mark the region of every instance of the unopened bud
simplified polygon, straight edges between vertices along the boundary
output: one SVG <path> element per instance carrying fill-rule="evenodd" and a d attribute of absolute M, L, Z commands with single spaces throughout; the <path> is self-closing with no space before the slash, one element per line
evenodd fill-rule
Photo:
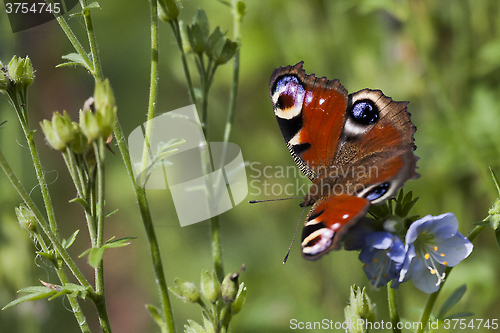
<path fill-rule="evenodd" d="M 196 288 L 193 283 L 189 282 L 176 278 L 174 281 L 174 288 L 169 288 L 171 292 L 181 299 L 185 302 L 194 303 L 198 302 L 200 299 L 200 293 Z"/>

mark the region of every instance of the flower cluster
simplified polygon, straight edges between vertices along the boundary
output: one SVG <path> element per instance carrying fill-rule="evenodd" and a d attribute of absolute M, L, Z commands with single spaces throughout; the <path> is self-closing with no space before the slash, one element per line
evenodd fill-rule
<path fill-rule="evenodd" d="M 469 256 L 473 248 L 472 243 L 458 231 L 458 221 L 451 212 L 437 216 L 429 215 L 415 221 L 406 220 L 393 214 L 381 224 L 374 223 L 367 219 L 361 220 L 352 230 L 346 238 L 344 246 L 347 250 L 361 250 L 359 258 L 364 265 L 363 269 L 371 284 L 376 288 L 384 286 L 392 280 L 391 287 L 397 288 L 400 283 L 412 280 L 415 287 L 427 293 L 431 293 L 438 290 L 445 277 L 445 267 L 453 267 Z M 400 237 L 402 231 L 406 231 L 403 242 Z M 409 227 L 404 226 L 410 222 Z"/>
<path fill-rule="evenodd" d="M 109 81 L 97 81 L 94 96 L 89 99 L 85 104 L 84 109 L 80 111 L 79 123 L 72 122 L 65 110 L 62 115 L 57 112 L 54 113 L 51 121 L 45 120 L 40 123 L 41 127 L 50 146 L 55 149 L 60 151 L 64 151 L 69 148 L 77 154 L 83 154 L 88 148 L 90 143 L 100 138 L 108 140 L 112 133 L 113 127 L 116 121 L 116 114 L 117 110 Z M 93 104 L 93 111 L 89 104 Z"/>
<path fill-rule="evenodd" d="M 222 282 L 219 282 L 217 275 L 214 271 L 211 273 L 205 270 L 202 271 L 201 278 L 201 293 L 193 283 L 182 280 L 178 278 L 174 280 L 174 287 L 169 288 L 172 293 L 185 302 L 190 303 L 197 303 L 202 307 L 203 326 L 192 320 L 188 320 L 188 325 L 185 325 L 185 332 L 192 333 L 226 332 L 232 317 L 240 312 L 242 306 L 245 302 L 246 298 L 246 288 L 243 282 L 238 283 L 238 279 L 241 272 L 244 268 L 244 264 L 237 273 L 230 273 L 226 275 Z M 206 301 L 201 297 L 202 295 Z"/>

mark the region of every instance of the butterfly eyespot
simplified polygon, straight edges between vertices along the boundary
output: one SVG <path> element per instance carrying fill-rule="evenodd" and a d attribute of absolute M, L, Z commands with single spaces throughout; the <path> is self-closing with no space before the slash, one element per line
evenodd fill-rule
<path fill-rule="evenodd" d="M 295 104 L 294 96 L 289 94 L 283 93 L 278 97 L 276 104 L 276 105 L 278 108 L 283 110 L 286 109 L 293 107 Z"/>
<path fill-rule="evenodd" d="M 379 111 L 377 107 L 372 100 L 363 99 L 365 100 L 359 100 L 354 103 L 349 113 L 350 118 L 357 123 L 361 125 L 369 125 L 374 123 L 378 120 L 379 116 Z"/>
<path fill-rule="evenodd" d="M 364 198 L 365 198 L 370 201 L 373 201 L 381 197 L 386 193 L 387 193 L 390 187 L 390 183 L 386 182 L 375 187 L 364 194 Z"/>
<path fill-rule="evenodd" d="M 300 114 L 305 94 L 305 89 L 297 77 L 292 75 L 286 75 L 288 76 L 283 76 L 277 79 L 271 91 L 272 93 L 271 97 L 272 97 L 275 107 L 275 112 L 276 116 L 286 119 L 290 119 Z"/>

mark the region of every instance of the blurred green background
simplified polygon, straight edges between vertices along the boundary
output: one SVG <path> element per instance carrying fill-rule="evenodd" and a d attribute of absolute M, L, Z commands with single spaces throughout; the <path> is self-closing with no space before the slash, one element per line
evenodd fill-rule
<path fill-rule="evenodd" d="M 461 222 L 460 231 L 467 235 L 474 223 L 483 219 L 497 196 L 488 168 L 500 171 L 500 2 L 495 0 L 413 0 L 261 1 L 246 1 L 247 11 L 243 20 L 239 95 L 231 141 L 239 145 L 246 161 L 262 168 L 294 165 L 275 121 L 268 93 L 269 78 L 274 68 L 304 61 L 305 72 L 337 79 L 351 92 L 366 88 L 379 89 L 396 100 L 410 101 L 408 109 L 417 128 L 416 137 L 419 179 L 408 182 L 405 188 L 420 198 L 412 212 L 422 215 L 453 212 Z M 247 285 L 247 303 L 231 323 L 232 332 L 290 332 L 290 319 L 301 321 L 343 320 L 343 309 L 347 303 L 350 284 L 369 285 L 356 253 L 341 251 L 329 254 L 315 263 L 301 259 L 299 242 L 294 243 L 287 265 L 281 264 L 301 212 L 299 200 L 251 205 L 244 202 L 221 216 L 222 242 L 226 272 L 236 272 L 244 262 L 246 269 L 241 278 Z M 146 303 L 159 304 L 147 242 L 133 191 L 119 155 L 108 154 L 107 162 L 107 210 L 120 210 L 107 221 L 105 238 L 137 236 L 129 247 L 108 250 L 104 256 L 108 307 L 114 332 L 159 332 L 145 308 Z M 149 5 L 147 1 L 118 1 L 100 0 L 101 9 L 92 11 L 104 74 L 110 80 L 115 92 L 119 117 L 126 136 L 144 121 L 147 109 L 150 64 Z M 30 87 L 29 108 L 32 127 L 39 129 L 38 123 L 56 111 L 66 110 L 75 121 L 83 102 L 93 93 L 93 78 L 81 68 L 55 68 L 63 55 L 72 52 L 72 47 L 55 21 L 13 34 L 3 7 L 0 11 L 0 60 L 7 64 L 12 55 L 31 57 L 36 73 L 35 83 Z M 201 269 L 212 269 L 208 221 L 180 228 L 170 193 L 166 191 L 149 191 L 150 205 L 154 216 L 168 283 L 177 277 L 199 284 Z M 44 281 L 57 283 L 55 273 L 45 261 L 35 255 L 28 233 L 18 227 L 14 211 L 20 200 L 4 175 L 0 175 L 0 307 L 18 296 L 15 290 Z M 458 312 L 473 312 L 475 319 L 497 319 L 500 299 L 496 286 L 499 276 L 499 258 L 492 231 L 488 229 L 476 240 L 473 254 L 453 271 L 437 304 L 437 308 L 456 287 L 467 282 L 467 293 L 454 310 Z M 78 205 L 68 203 L 75 193 L 59 153 L 47 148 L 39 130 L 36 134 L 62 236 L 67 238 L 77 229 L 82 230 L 70 252 L 76 257 L 89 246 L 83 214 Z M 5 332 L 79 332 L 67 300 L 27 302 L 0 312 L 0 331 Z M 178 51 L 168 24 L 162 23 L 160 31 L 160 79 L 159 114 L 190 104 Z M 0 147 L 38 204 L 42 203 L 26 145 L 14 111 L 3 96 L 0 100 L 0 122 L 7 120 L 0 130 Z M 209 104 L 209 141 L 221 141 L 225 124 L 232 65 L 224 65 L 216 74 Z M 190 24 L 197 8 L 205 8 L 213 29 L 217 24 L 232 37 L 232 18 L 228 8 L 215 0 L 201 1 L 182 1 L 181 19 Z M 418 319 L 427 296 L 406 282 L 399 289 L 401 315 L 412 322 Z M 199 308 L 172 297 L 176 325 L 180 332 L 187 319 L 201 320 Z M 380 320 L 388 321 L 386 294 L 383 290 L 368 292 L 378 306 Z M 90 301 L 82 302 L 92 329 L 99 331 L 94 309 Z M 84 41 L 83 23 L 79 17 L 68 22 Z M 267 178 L 270 184 L 295 184 L 295 178 Z M 266 199 L 279 196 L 259 194 L 252 186 L 247 199 Z M 93 274 L 83 257 L 77 260 L 88 277 Z M 248 167 L 249 180 L 266 180 Z"/>

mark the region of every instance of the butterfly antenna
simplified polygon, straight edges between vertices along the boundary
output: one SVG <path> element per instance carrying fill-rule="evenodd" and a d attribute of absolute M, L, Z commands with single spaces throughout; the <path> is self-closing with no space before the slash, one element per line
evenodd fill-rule
<path fill-rule="evenodd" d="M 250 204 L 257 203 L 267 202 L 276 201 L 281 201 L 293 199 L 299 199 L 303 198 L 302 196 L 300 197 L 295 197 L 279 198 L 275 199 L 259 200 L 253 200 L 249 201 Z"/>
<path fill-rule="evenodd" d="M 293 243 L 295 239 L 296 235 L 298 229 L 304 213 L 306 206 L 304 206 L 304 208 L 302 212 L 296 227 L 296 229 L 293 236 L 291 243 L 287 252 L 286 256 L 284 257 L 283 264 L 285 264 L 287 260 Z"/>

